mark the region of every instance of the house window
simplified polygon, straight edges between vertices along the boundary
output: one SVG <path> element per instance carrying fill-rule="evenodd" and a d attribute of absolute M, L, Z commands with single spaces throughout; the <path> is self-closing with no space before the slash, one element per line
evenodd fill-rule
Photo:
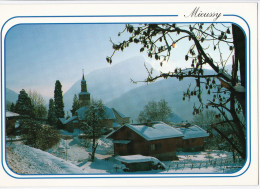
<path fill-rule="evenodd" d="M 150 150 L 153 151 L 155 151 L 156 147 L 156 145 L 155 144 L 151 144 L 150 146 Z"/>
<path fill-rule="evenodd" d="M 161 147 L 161 143 L 157 143 L 159 144 L 151 144 L 150 146 L 150 150 L 153 151 L 159 150 Z"/>

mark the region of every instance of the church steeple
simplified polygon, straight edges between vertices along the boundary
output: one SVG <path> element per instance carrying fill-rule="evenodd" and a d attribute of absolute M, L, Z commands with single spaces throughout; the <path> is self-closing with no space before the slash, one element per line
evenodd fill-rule
<path fill-rule="evenodd" d="M 87 92 L 87 86 L 86 81 L 84 77 L 84 72 L 83 70 L 83 74 L 81 82 L 81 92 Z"/>
<path fill-rule="evenodd" d="M 87 92 L 87 86 L 86 81 L 84 75 L 84 71 L 83 69 L 83 74 L 81 82 L 81 92 L 79 94 L 79 99 L 80 107 L 89 105 L 90 103 L 90 93 Z"/>

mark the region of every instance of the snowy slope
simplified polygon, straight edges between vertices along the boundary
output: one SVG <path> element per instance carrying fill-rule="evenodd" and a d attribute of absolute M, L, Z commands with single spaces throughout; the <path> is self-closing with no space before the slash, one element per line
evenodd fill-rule
<path fill-rule="evenodd" d="M 21 144 L 12 144 L 7 147 L 7 161 L 10 168 L 17 171 L 17 173 L 22 174 L 76 174 L 83 173 L 83 171 L 78 167 L 77 166 L 62 159 L 54 156 L 49 153 Z"/>

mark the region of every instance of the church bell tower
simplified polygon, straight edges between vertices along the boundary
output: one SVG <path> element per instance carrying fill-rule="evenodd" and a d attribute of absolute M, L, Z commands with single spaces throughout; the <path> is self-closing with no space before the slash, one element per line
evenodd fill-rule
<path fill-rule="evenodd" d="M 90 105 L 90 94 L 91 93 L 87 92 L 87 86 L 86 81 L 84 77 L 84 71 L 83 74 L 81 82 L 81 92 L 79 94 L 79 101 L 80 107 L 86 106 Z"/>

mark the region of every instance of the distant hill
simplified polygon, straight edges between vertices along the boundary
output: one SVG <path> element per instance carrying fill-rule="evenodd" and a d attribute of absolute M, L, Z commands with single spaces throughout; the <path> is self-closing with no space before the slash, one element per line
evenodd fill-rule
<path fill-rule="evenodd" d="M 141 81 L 147 78 L 147 72 L 144 66 L 145 61 L 143 57 L 138 56 L 116 64 L 109 67 L 97 70 L 90 73 L 85 76 L 87 83 L 87 89 L 91 94 L 91 98 L 97 99 L 101 99 L 105 103 L 119 97 L 130 90 L 145 84 L 141 83 L 135 84 L 131 82 L 131 78 L 135 81 Z M 72 106 L 74 94 L 78 94 L 81 89 L 81 75 L 79 79 L 63 96 L 63 100 L 65 105 L 65 111 L 69 111 Z M 150 64 L 146 65 L 150 68 Z"/>
<path fill-rule="evenodd" d="M 6 101 L 7 101 L 11 102 L 16 103 L 16 102 L 18 98 L 18 94 L 12 90 L 7 88 L 6 89 Z"/>
<path fill-rule="evenodd" d="M 175 113 L 171 113 L 168 117 L 168 121 L 174 123 L 178 123 L 185 122 L 185 120 L 180 117 L 176 114 Z"/>
<path fill-rule="evenodd" d="M 187 90 L 189 85 L 192 90 L 195 86 L 196 82 L 194 78 L 185 78 L 181 81 L 175 78 L 170 78 L 166 79 L 162 79 L 153 83 L 143 86 L 141 86 L 128 92 L 117 98 L 105 104 L 108 106 L 116 108 L 117 109 L 126 115 L 131 117 L 131 119 L 135 122 L 140 112 L 149 101 L 158 101 L 162 99 L 166 100 L 174 113 L 175 117 L 173 116 L 172 120 L 176 120 L 176 122 L 189 121 L 193 119 L 193 108 L 194 104 L 199 105 L 197 97 L 193 97 L 189 100 L 187 99 L 183 102 L 183 92 Z M 203 92 L 202 98 L 205 99 L 212 98 L 212 95 L 204 94 Z M 208 70 L 204 72 L 211 73 Z"/>

